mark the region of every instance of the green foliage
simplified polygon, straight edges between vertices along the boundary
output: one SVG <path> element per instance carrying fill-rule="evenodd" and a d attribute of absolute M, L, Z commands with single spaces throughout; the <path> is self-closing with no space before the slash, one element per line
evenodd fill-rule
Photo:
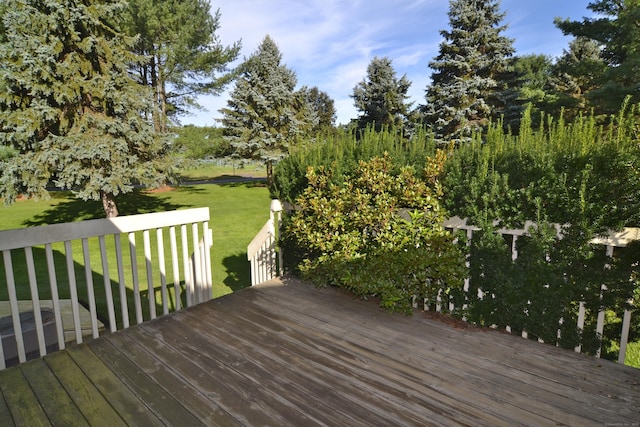
<path fill-rule="evenodd" d="M 500 123 L 491 125 L 482 142 L 479 137 L 472 143 L 462 147 L 448 164 L 444 183 L 447 193 L 446 206 L 452 214 L 470 218 L 474 223 L 500 218 L 506 226 L 521 227 L 524 221 L 537 218 L 560 224 L 581 225 L 592 234 L 627 226 L 640 226 L 640 202 L 636 196 L 640 191 L 640 148 L 636 143 L 635 115 L 638 107 L 632 107 L 613 118 L 606 131 L 597 125 L 594 116 L 580 117 L 573 123 L 566 123 L 561 119 L 554 122 L 550 117 L 542 121 L 546 124 L 536 129 L 532 128 L 528 110 L 523 116 L 520 134 L 516 136 L 505 134 Z"/>
<path fill-rule="evenodd" d="M 286 155 L 288 147 L 297 138 L 299 125 L 294 107 L 294 90 L 297 80 L 295 73 L 281 63 L 282 56 L 277 44 L 267 35 L 254 54 L 239 67 L 239 77 L 227 103 L 227 107 L 220 110 L 223 115 L 221 121 L 225 128 L 225 138 L 233 148 L 236 156 L 240 158 L 258 159 L 268 164 L 278 160 Z"/>
<path fill-rule="evenodd" d="M 565 35 L 569 34 L 595 41 L 602 47 L 600 54 L 604 67 L 599 67 L 596 71 L 604 70 L 596 76 L 597 87 L 590 91 L 587 96 L 599 114 L 611 114 L 616 112 L 626 97 L 631 96 L 634 103 L 640 102 L 638 91 L 640 84 L 637 69 L 640 58 L 640 27 L 638 23 L 640 19 L 640 2 L 636 0 L 599 0 L 590 2 L 587 7 L 596 15 L 590 18 L 584 18 L 580 21 L 573 21 L 556 19 L 555 24 Z M 594 72 L 585 67 L 584 71 L 588 77 Z"/>
<path fill-rule="evenodd" d="M 382 306 L 393 311 L 410 312 L 412 295 L 434 298 L 441 293 L 454 293 L 460 289 L 465 274 L 462 254 L 454 244 L 451 235 L 440 226 L 445 216 L 439 201 L 441 190 L 437 177 L 447 155 L 441 152 L 428 160 L 424 180 L 417 176 L 412 167 L 397 167 L 388 155 L 373 158 L 369 161 L 360 161 L 357 168 L 340 183 L 336 183 L 332 171 L 324 168 L 309 168 L 307 175 L 309 185 L 301 196 L 296 199 L 296 209 L 286 220 L 283 229 L 285 252 L 297 254 L 301 262 L 297 266 L 306 278 L 322 285 L 330 284 L 344 287 L 361 297 L 378 296 Z"/>
<path fill-rule="evenodd" d="M 333 100 L 327 93 L 320 90 L 315 86 L 311 88 L 304 86 L 297 92 L 303 96 L 304 101 L 309 107 L 317 119 L 317 121 L 311 129 L 310 135 L 315 136 L 322 131 L 332 129 L 336 121 L 336 109 Z"/>
<path fill-rule="evenodd" d="M 215 127 L 200 127 L 188 125 L 175 129 L 177 136 L 173 142 L 174 150 L 178 151 L 188 159 L 197 160 L 228 157 L 231 153 L 231 148 L 227 141 L 223 139 L 223 129 Z"/>
<path fill-rule="evenodd" d="M 577 329 L 577 304 L 583 300 L 593 322 L 601 306 L 619 315 L 629 300 L 639 298 L 637 268 L 640 263 L 640 245 L 635 244 L 607 256 L 603 246 L 591 244 L 590 240 L 609 229 L 640 225 L 640 147 L 637 143 L 635 116 L 637 112 L 635 106 L 613 118 L 606 130 L 596 125 L 595 116 L 580 117 L 573 123 L 543 119 L 539 129 L 532 128 L 528 111 L 523 115 L 520 135 L 505 134 L 500 124 L 490 126 L 483 142 L 479 139 L 460 148 L 447 164 L 444 181 L 445 203 L 451 214 L 467 218 L 483 230 L 475 234 L 470 247 L 470 291 L 468 295 L 468 320 L 484 325 L 510 326 L 515 331 L 526 330 L 530 335 L 554 343 L 560 330 L 559 344 L 570 349 L 580 343 L 585 351 L 594 353 L 602 343 L 605 350 L 619 331 L 611 321 L 602 337 L 595 336 L 595 324 L 586 324 L 582 336 Z M 517 259 L 512 259 L 512 241 L 497 234 L 499 227 L 521 228 L 531 219 L 537 220 L 537 228 L 529 228 L 529 236 L 521 236 L 516 240 Z M 636 340 L 640 323 L 636 318 L 632 335 Z M 602 285 L 608 289 L 600 299 Z M 553 223 L 563 225 L 557 231 Z"/>
<path fill-rule="evenodd" d="M 150 93 L 131 78 L 129 71 L 141 58 L 131 53 L 134 40 L 124 35 L 119 26 L 125 4 L 121 2 L 21 1 L 8 0 L 5 18 L 7 42 L 0 45 L 0 79 L 7 87 L 0 94 L 0 145 L 11 146 L 18 154 L 0 163 L 0 195 L 10 204 L 20 193 L 32 196 L 47 196 L 47 185 L 73 190 L 83 200 L 102 200 L 107 216 L 118 215 L 113 198 L 117 194 L 132 191 L 135 184 L 156 185 L 166 180 L 172 164 L 166 155 L 167 141 L 157 137 L 147 119 L 152 111 Z"/>
<path fill-rule="evenodd" d="M 601 58 L 602 47 L 594 40 L 583 37 L 578 37 L 569 43 L 569 49 L 564 51 L 562 55 L 551 68 L 547 84 L 547 95 L 536 103 L 543 112 L 557 117 L 562 112 L 565 118 L 572 120 L 589 109 L 591 104 L 588 98 L 593 91 L 599 88 L 602 84 L 607 67 L 607 63 Z M 619 103 L 614 109 L 619 109 Z"/>
<path fill-rule="evenodd" d="M 386 57 L 382 58 L 374 57 L 367 68 L 367 79 L 364 79 L 354 87 L 352 96 L 356 108 L 360 113 L 358 120 L 358 128 L 363 129 L 369 126 L 374 126 L 376 130 L 392 127 L 398 129 L 402 129 L 408 117 L 411 104 L 407 102 L 407 92 L 411 84 L 404 74 L 399 80 L 392 65 L 392 61 Z"/>
<path fill-rule="evenodd" d="M 501 74 L 498 83 L 499 90 L 490 98 L 495 107 L 491 117 L 493 121 L 501 120 L 506 128 L 518 133 L 522 114 L 526 108 L 527 104 L 531 104 L 538 108 L 548 97 L 550 75 L 553 64 L 551 58 L 545 55 L 530 54 L 511 58 L 509 68 Z M 533 120 L 538 119 L 534 114 Z"/>
<path fill-rule="evenodd" d="M 395 165 L 411 166 L 420 171 L 425 167 L 426 156 L 435 154 L 435 144 L 431 135 L 419 128 L 407 140 L 400 132 L 393 128 L 385 128 L 377 133 L 371 125 L 362 131 L 339 129 L 325 131 L 312 141 L 304 140 L 290 150 L 290 154 L 276 165 L 270 189 L 273 197 L 292 203 L 302 193 L 309 183 L 306 176 L 308 167 L 323 168 L 332 171 L 332 178 L 336 184 L 342 182 L 347 175 L 352 175 L 358 166 L 358 162 L 388 153 L 394 160 Z"/>
<path fill-rule="evenodd" d="M 129 0 L 125 28 L 129 35 L 136 37 L 135 52 L 147 58 L 135 68 L 136 76 L 140 83 L 151 88 L 155 98 L 154 123 L 157 131 L 166 133 L 169 119 L 186 113 L 189 108 L 200 108 L 197 102 L 197 96 L 205 94 L 219 94 L 235 75 L 227 71 L 227 65 L 238 57 L 241 45 L 239 41 L 230 46 L 223 47 L 216 34 L 220 26 L 220 14 L 218 10 L 212 15 L 210 0 Z"/>
<path fill-rule="evenodd" d="M 445 40 L 440 44 L 439 53 L 429 65 L 434 71 L 432 75 L 432 84 L 427 88 L 426 97 L 427 102 L 423 109 L 426 123 L 431 126 L 438 140 L 446 143 L 452 140 L 468 141 L 473 133 L 483 129 L 487 124 L 494 111 L 493 101 L 499 98 L 494 96 L 503 89 L 498 87 L 497 79 L 508 69 L 508 57 L 514 53 L 513 41 L 501 34 L 507 27 L 500 24 L 505 15 L 499 11 L 499 2 L 495 0 L 451 0 L 449 14 L 450 30 L 440 31 Z"/>

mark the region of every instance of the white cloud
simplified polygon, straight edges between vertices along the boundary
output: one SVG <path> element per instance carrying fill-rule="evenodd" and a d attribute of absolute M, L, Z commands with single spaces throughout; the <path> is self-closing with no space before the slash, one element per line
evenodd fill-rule
<path fill-rule="evenodd" d="M 427 65 L 437 54 L 441 37 L 439 31 L 448 28 L 448 2 L 441 0 L 220 0 L 212 2 L 212 7 L 220 10 L 221 16 L 218 36 L 225 46 L 242 38 L 243 48 L 239 60 L 251 55 L 268 33 L 278 45 L 283 56 L 283 63 L 296 72 L 299 85 L 316 86 L 334 99 L 338 114 L 338 121 L 344 123 L 357 115 L 350 96 L 354 86 L 366 76 L 366 67 L 374 56 L 386 56 L 391 59 L 398 76 L 405 74 L 412 83 L 410 94 L 415 104 L 424 103 L 424 91 L 432 74 Z M 502 0 L 501 10 L 508 12 L 504 23 L 509 23 L 508 36 L 516 39 L 515 46 L 519 53 L 546 53 L 557 57 L 569 42 L 553 24 L 553 17 L 558 16 L 578 19 L 587 14 L 588 0 L 539 0 L 535 2 L 525 2 L 521 0 Z M 226 104 L 227 93 L 223 93 L 219 98 L 203 97 L 200 101 L 209 111 L 196 113 L 182 122 L 203 125 L 214 125 L 213 117 L 219 117 L 217 110 Z"/>

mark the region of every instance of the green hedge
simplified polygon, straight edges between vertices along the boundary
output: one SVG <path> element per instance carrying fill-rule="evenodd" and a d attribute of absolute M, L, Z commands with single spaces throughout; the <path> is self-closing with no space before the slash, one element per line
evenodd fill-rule
<path fill-rule="evenodd" d="M 637 271 L 640 264 L 640 242 L 615 250 L 613 257 L 607 257 L 603 246 L 590 244 L 590 240 L 606 230 L 640 226 L 640 148 L 637 137 L 637 108 L 633 107 L 612 118 L 607 128 L 597 126 L 593 116 L 580 117 L 572 123 L 542 118 L 543 127 L 532 129 L 527 111 L 520 134 L 516 136 L 503 133 L 500 123 L 490 127 L 486 134 L 477 136 L 474 142 L 458 149 L 447 165 L 444 179 L 445 205 L 451 214 L 466 218 L 484 230 L 475 235 L 470 247 L 471 290 L 468 294 L 468 320 L 483 325 L 511 326 L 515 331 L 526 330 L 533 336 L 555 343 L 560 324 L 561 333 L 560 346 L 571 348 L 580 343 L 587 352 L 595 352 L 603 338 L 605 354 L 612 347 L 611 342 L 620 336 L 620 316 L 630 299 L 640 300 L 640 280 Z M 496 229 L 502 227 L 521 228 L 527 219 L 536 221 L 539 228 L 529 230 L 531 236 L 519 238 L 517 242 L 518 259 L 511 260 L 511 242 L 498 235 Z M 610 320 L 602 338 L 595 335 L 595 318 L 600 307 L 607 309 Z M 583 334 L 576 328 L 579 301 L 585 301 L 589 315 Z M 630 340 L 640 340 L 640 316 L 635 314 Z M 563 239 L 558 239 L 554 223 L 562 225 Z M 601 301 L 600 289 L 603 284 L 607 289 Z"/>
<path fill-rule="evenodd" d="M 309 167 L 323 167 L 332 172 L 332 179 L 335 184 L 342 183 L 345 177 L 354 173 L 360 160 L 366 161 L 386 153 L 392 156 L 397 173 L 401 166 L 411 166 L 419 171 L 424 168 L 427 156 L 435 154 L 435 143 L 432 136 L 423 129 L 418 129 L 410 138 L 393 129 L 386 128 L 378 133 L 371 127 L 361 131 L 344 129 L 337 129 L 318 136 L 316 139 L 301 142 L 291 147 L 289 155 L 278 163 L 274 169 L 273 181 L 270 187 L 272 197 L 292 203 L 302 194 L 309 182 L 306 175 Z"/>
<path fill-rule="evenodd" d="M 614 341 L 620 336 L 620 315 L 631 299 L 640 300 L 640 243 L 616 250 L 612 258 L 606 255 L 604 247 L 590 244 L 590 240 L 606 230 L 640 226 L 640 149 L 637 118 L 640 112 L 637 106 L 627 106 L 605 125 L 599 125 L 593 116 L 585 115 L 568 124 L 561 118 L 542 117 L 534 128 L 528 110 L 524 113 L 519 135 L 506 133 L 501 123 L 492 124 L 484 133 L 475 135 L 473 141 L 452 151 L 438 180 L 438 200 L 449 216 L 457 215 L 482 228 L 467 247 L 470 267 L 470 292 L 463 295 L 457 286 L 438 286 L 423 271 L 433 271 L 434 261 L 429 251 L 384 252 L 378 243 L 363 238 L 367 233 L 361 223 L 366 212 L 371 225 L 386 223 L 385 207 L 365 208 L 355 201 L 354 183 L 366 173 L 359 162 L 388 151 L 395 162 L 388 166 L 390 177 L 398 177 L 404 165 L 422 171 L 436 148 L 432 138 L 424 131 L 407 140 L 390 129 L 376 134 L 369 130 L 358 139 L 355 134 L 338 133 L 319 142 L 302 144 L 277 166 L 272 195 L 288 201 L 313 207 L 313 215 L 294 214 L 297 229 L 285 228 L 285 244 L 297 243 L 287 256 L 309 276 L 325 283 L 346 285 L 359 294 L 389 295 L 389 307 L 404 310 L 408 306 L 393 301 L 408 294 L 387 291 L 393 287 L 416 290 L 414 283 L 422 283 L 420 292 L 433 300 L 434 292 L 452 300 L 457 308 L 467 306 L 464 314 L 469 321 L 482 325 L 510 326 L 514 331 L 525 330 L 533 337 L 555 342 L 559 327 L 561 332 L 560 346 L 571 348 L 580 343 L 587 352 L 596 352 L 602 338 L 605 357 L 616 357 Z M 367 254 L 343 259 L 331 256 L 332 250 L 319 246 L 320 242 L 333 243 L 348 227 L 353 227 L 352 254 Z M 539 226 L 517 240 L 518 259 L 511 258 L 511 242 L 496 233 L 499 227 L 522 228 L 527 220 L 534 220 Z M 603 337 L 595 336 L 595 318 L 600 308 L 606 308 L 608 320 Z M 580 301 L 586 302 L 589 319 L 582 334 L 577 328 L 577 309 Z M 640 340 L 640 316 L 634 313 L 630 341 Z M 415 181 L 402 184 L 417 188 L 430 184 L 429 178 L 415 173 Z M 381 196 L 380 189 L 370 187 L 372 201 Z M 561 224 L 563 238 L 558 240 L 554 224 Z M 447 272 L 451 266 L 453 256 L 445 262 Z M 601 299 L 600 289 L 603 284 L 608 288 Z M 339 217 L 339 226 L 328 221 Z M 318 176 L 322 176 L 323 184 L 318 188 Z M 330 262 L 322 264 L 322 258 L 330 258 Z"/>

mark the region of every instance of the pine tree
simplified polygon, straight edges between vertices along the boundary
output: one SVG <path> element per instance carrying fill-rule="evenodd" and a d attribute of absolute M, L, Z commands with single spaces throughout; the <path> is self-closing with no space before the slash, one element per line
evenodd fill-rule
<path fill-rule="evenodd" d="M 393 127 L 401 130 L 409 114 L 411 103 L 407 103 L 407 93 L 411 83 L 404 75 L 398 80 L 390 59 L 386 57 L 374 57 L 367 68 L 367 78 L 363 80 L 354 87 L 352 96 L 356 109 L 361 113 L 358 119 L 358 128 L 363 129 L 370 125 L 374 125 L 375 129 L 379 130 L 385 127 Z"/>
<path fill-rule="evenodd" d="M 455 140 L 463 141 L 469 138 L 473 132 L 485 126 L 492 115 L 494 107 L 491 102 L 491 96 L 501 89 L 497 83 L 497 77 L 507 69 L 509 57 L 514 53 L 513 41 L 500 34 L 506 29 L 506 25 L 499 25 L 506 14 L 499 11 L 499 0 L 450 0 L 449 20 L 450 30 L 444 30 L 440 32 L 444 39 L 440 46 L 438 55 L 429 65 L 434 71 L 432 75 L 432 83 L 426 90 L 426 104 L 423 110 L 426 122 L 433 130 L 437 139 L 442 141 Z"/>
<path fill-rule="evenodd" d="M 227 107 L 220 110 L 223 116 L 220 120 L 225 128 L 225 138 L 235 150 L 235 157 L 261 160 L 266 164 L 269 178 L 272 164 L 286 155 L 288 147 L 304 129 L 296 117 L 297 113 L 294 107 L 294 91 L 297 81 L 296 74 L 281 63 L 282 56 L 278 47 L 271 37 L 266 36 L 257 49 L 239 68 L 239 76 L 227 102 Z"/>
<path fill-rule="evenodd" d="M 498 74 L 497 83 L 497 91 L 489 98 L 491 106 L 493 104 L 492 121 L 501 120 L 506 130 L 517 134 L 519 131 L 521 118 L 528 105 L 533 106 L 535 111 L 532 115 L 532 120 L 537 121 L 541 115 L 537 113 L 545 103 L 549 95 L 547 93 L 553 65 L 552 59 L 545 55 L 531 54 L 509 58 L 509 67 L 502 73 Z"/>
<path fill-rule="evenodd" d="M 578 37 L 570 42 L 568 50 L 564 50 L 562 55 L 551 68 L 551 73 L 548 83 L 548 94 L 542 107 L 546 113 L 557 116 L 562 110 L 565 118 L 571 119 L 582 113 L 588 111 L 590 107 L 589 94 L 598 89 L 602 84 L 607 68 L 606 62 L 600 57 L 602 48 L 596 41 L 583 37 Z"/>
<path fill-rule="evenodd" d="M 617 112 L 627 96 L 631 96 L 631 102 L 640 102 L 640 74 L 637 70 L 640 66 L 640 0 L 598 0 L 590 3 L 587 7 L 598 15 L 592 18 L 585 18 L 581 21 L 573 21 L 556 19 L 555 24 L 566 35 L 572 35 L 592 40 L 598 43 L 602 48 L 600 56 L 607 66 L 600 81 L 599 87 L 592 90 L 587 96 L 591 102 L 591 106 L 599 113 L 609 114 Z"/>
<path fill-rule="evenodd" d="M 221 44 L 216 33 L 220 26 L 220 15 L 219 10 L 212 14 L 209 0 L 128 0 L 127 27 L 129 35 L 138 37 L 134 51 L 148 59 L 136 68 L 136 75 L 141 83 L 153 89 L 156 108 L 154 116 L 154 123 L 158 132 L 166 132 L 171 120 L 188 113 L 190 108 L 200 109 L 196 96 L 206 94 L 219 94 L 232 79 L 234 74 L 228 72 L 226 65 L 237 58 L 241 46 L 239 41 L 226 48 Z"/>
<path fill-rule="evenodd" d="M 334 104 L 334 100 L 325 92 L 320 90 L 316 87 L 309 88 L 304 85 L 298 92 L 302 97 L 312 115 L 316 118 L 311 128 L 309 136 L 315 136 L 321 131 L 332 128 L 335 124 L 336 116 L 336 110 Z"/>
<path fill-rule="evenodd" d="M 117 25 L 126 5 L 121 1 L 74 0 L 7 0 L 7 11 L 5 17 L 7 42 L 0 44 L 0 80 L 7 86 L 0 94 L 0 145 L 11 147 L 17 154 L 0 163 L 0 195 L 9 204 L 19 193 L 37 197 L 47 196 L 47 187 L 51 185 L 72 191 L 82 199 L 101 200 L 107 216 L 117 216 L 116 195 L 133 190 L 135 184 L 153 185 L 165 181 L 167 166 L 165 155 L 166 144 L 155 136 L 150 120 L 152 108 L 148 90 L 134 81 L 127 70 L 140 59 L 131 53 L 134 40 L 122 34 Z"/>

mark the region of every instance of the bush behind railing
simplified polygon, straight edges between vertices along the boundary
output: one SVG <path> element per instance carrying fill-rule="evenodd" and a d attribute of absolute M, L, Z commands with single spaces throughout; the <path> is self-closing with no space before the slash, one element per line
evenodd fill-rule
<path fill-rule="evenodd" d="M 468 294 L 468 319 L 476 323 L 524 330 L 548 342 L 555 342 L 560 328 L 559 345 L 571 348 L 581 343 L 586 352 L 596 352 L 603 338 L 603 352 L 612 348 L 609 338 L 619 336 L 620 314 L 629 303 L 640 299 L 639 281 L 640 249 L 636 243 L 607 254 L 602 246 L 590 243 L 593 238 L 606 231 L 640 226 L 640 145 L 638 141 L 638 106 L 625 105 L 619 114 L 611 119 L 606 127 L 597 126 L 595 116 L 582 116 L 572 123 L 542 117 L 540 128 L 532 128 L 528 110 L 524 115 L 519 136 L 505 133 L 501 124 L 491 125 L 485 135 L 477 135 L 474 141 L 458 149 L 447 164 L 444 181 L 444 204 L 452 215 L 466 218 L 484 231 L 475 235 L 470 246 L 470 269 L 472 289 Z M 576 326 L 579 301 L 585 301 L 587 312 L 596 313 L 604 307 L 610 317 L 602 337 L 590 332 L 581 332 Z M 511 242 L 505 241 L 496 231 L 499 227 L 521 228 L 527 220 L 535 220 L 539 227 L 517 241 L 517 259 L 512 259 Z M 629 341 L 640 340 L 640 316 L 634 315 Z M 556 227 L 551 224 L 562 224 L 562 238 L 558 240 Z M 595 331 L 595 326 L 588 321 L 583 331 Z M 596 315 L 586 317 L 595 323 Z M 481 289 L 479 298 L 474 290 Z"/>
<path fill-rule="evenodd" d="M 308 167 L 324 167 L 332 172 L 332 183 L 339 184 L 356 170 L 360 160 L 367 161 L 386 152 L 393 160 L 398 173 L 400 166 L 413 166 L 415 170 L 420 171 L 425 167 L 427 156 L 434 154 L 436 146 L 432 135 L 423 128 L 417 128 L 410 137 L 392 128 L 385 128 L 378 132 L 371 126 L 363 130 L 336 129 L 321 135 L 311 141 L 301 141 L 290 148 L 289 155 L 278 163 L 274 170 L 274 177 L 270 190 L 273 197 L 292 204 L 308 185 L 307 172 Z"/>
<path fill-rule="evenodd" d="M 593 238 L 610 229 L 640 226 L 640 145 L 638 141 L 638 106 L 624 106 L 619 115 L 600 127 L 593 116 L 585 115 L 568 124 L 561 118 L 542 118 L 540 127 L 532 127 L 529 111 L 525 112 L 518 136 L 504 131 L 501 123 L 493 124 L 470 143 L 453 150 L 441 178 L 443 194 L 441 200 L 451 216 L 463 217 L 483 230 L 476 234 L 469 245 L 470 291 L 463 293 L 460 287 L 443 287 L 442 299 L 452 298 L 458 314 L 479 325 L 507 327 L 568 348 L 581 344 L 586 352 L 596 352 L 602 339 L 604 356 L 616 346 L 609 345 L 619 332 L 620 315 L 624 308 L 634 308 L 629 303 L 640 299 L 638 270 L 640 265 L 640 249 L 636 244 L 607 253 L 602 246 L 590 244 Z M 433 152 L 434 144 L 426 132 L 413 142 L 418 144 L 409 150 L 406 140 L 397 140 L 392 130 L 386 136 L 371 134 L 357 141 L 355 138 L 332 140 L 291 155 L 291 161 L 282 163 L 275 179 L 282 183 L 274 193 L 291 202 L 309 182 L 302 178 L 308 166 L 323 165 L 332 171 L 333 184 L 344 182 L 344 176 L 354 175 L 356 159 L 366 160 L 363 144 L 377 142 L 368 150 L 381 149 L 389 141 L 403 141 L 392 146 L 400 148 L 393 157 L 397 165 L 423 165 L 427 155 Z M 607 324 L 601 337 L 594 332 L 583 332 L 576 325 L 579 302 L 584 301 L 589 315 L 583 331 L 596 331 L 592 325 L 601 307 L 607 310 Z M 512 243 L 496 232 L 501 227 L 522 228 L 531 219 L 539 225 L 528 236 L 521 236 L 516 245 L 518 257 L 512 257 Z M 634 313 L 629 341 L 640 341 L 640 316 Z M 388 280 L 388 275 L 360 274 L 361 281 Z M 562 224 L 562 239 L 558 239 L 555 224 Z M 378 254 L 381 266 L 385 263 L 385 254 Z"/>

